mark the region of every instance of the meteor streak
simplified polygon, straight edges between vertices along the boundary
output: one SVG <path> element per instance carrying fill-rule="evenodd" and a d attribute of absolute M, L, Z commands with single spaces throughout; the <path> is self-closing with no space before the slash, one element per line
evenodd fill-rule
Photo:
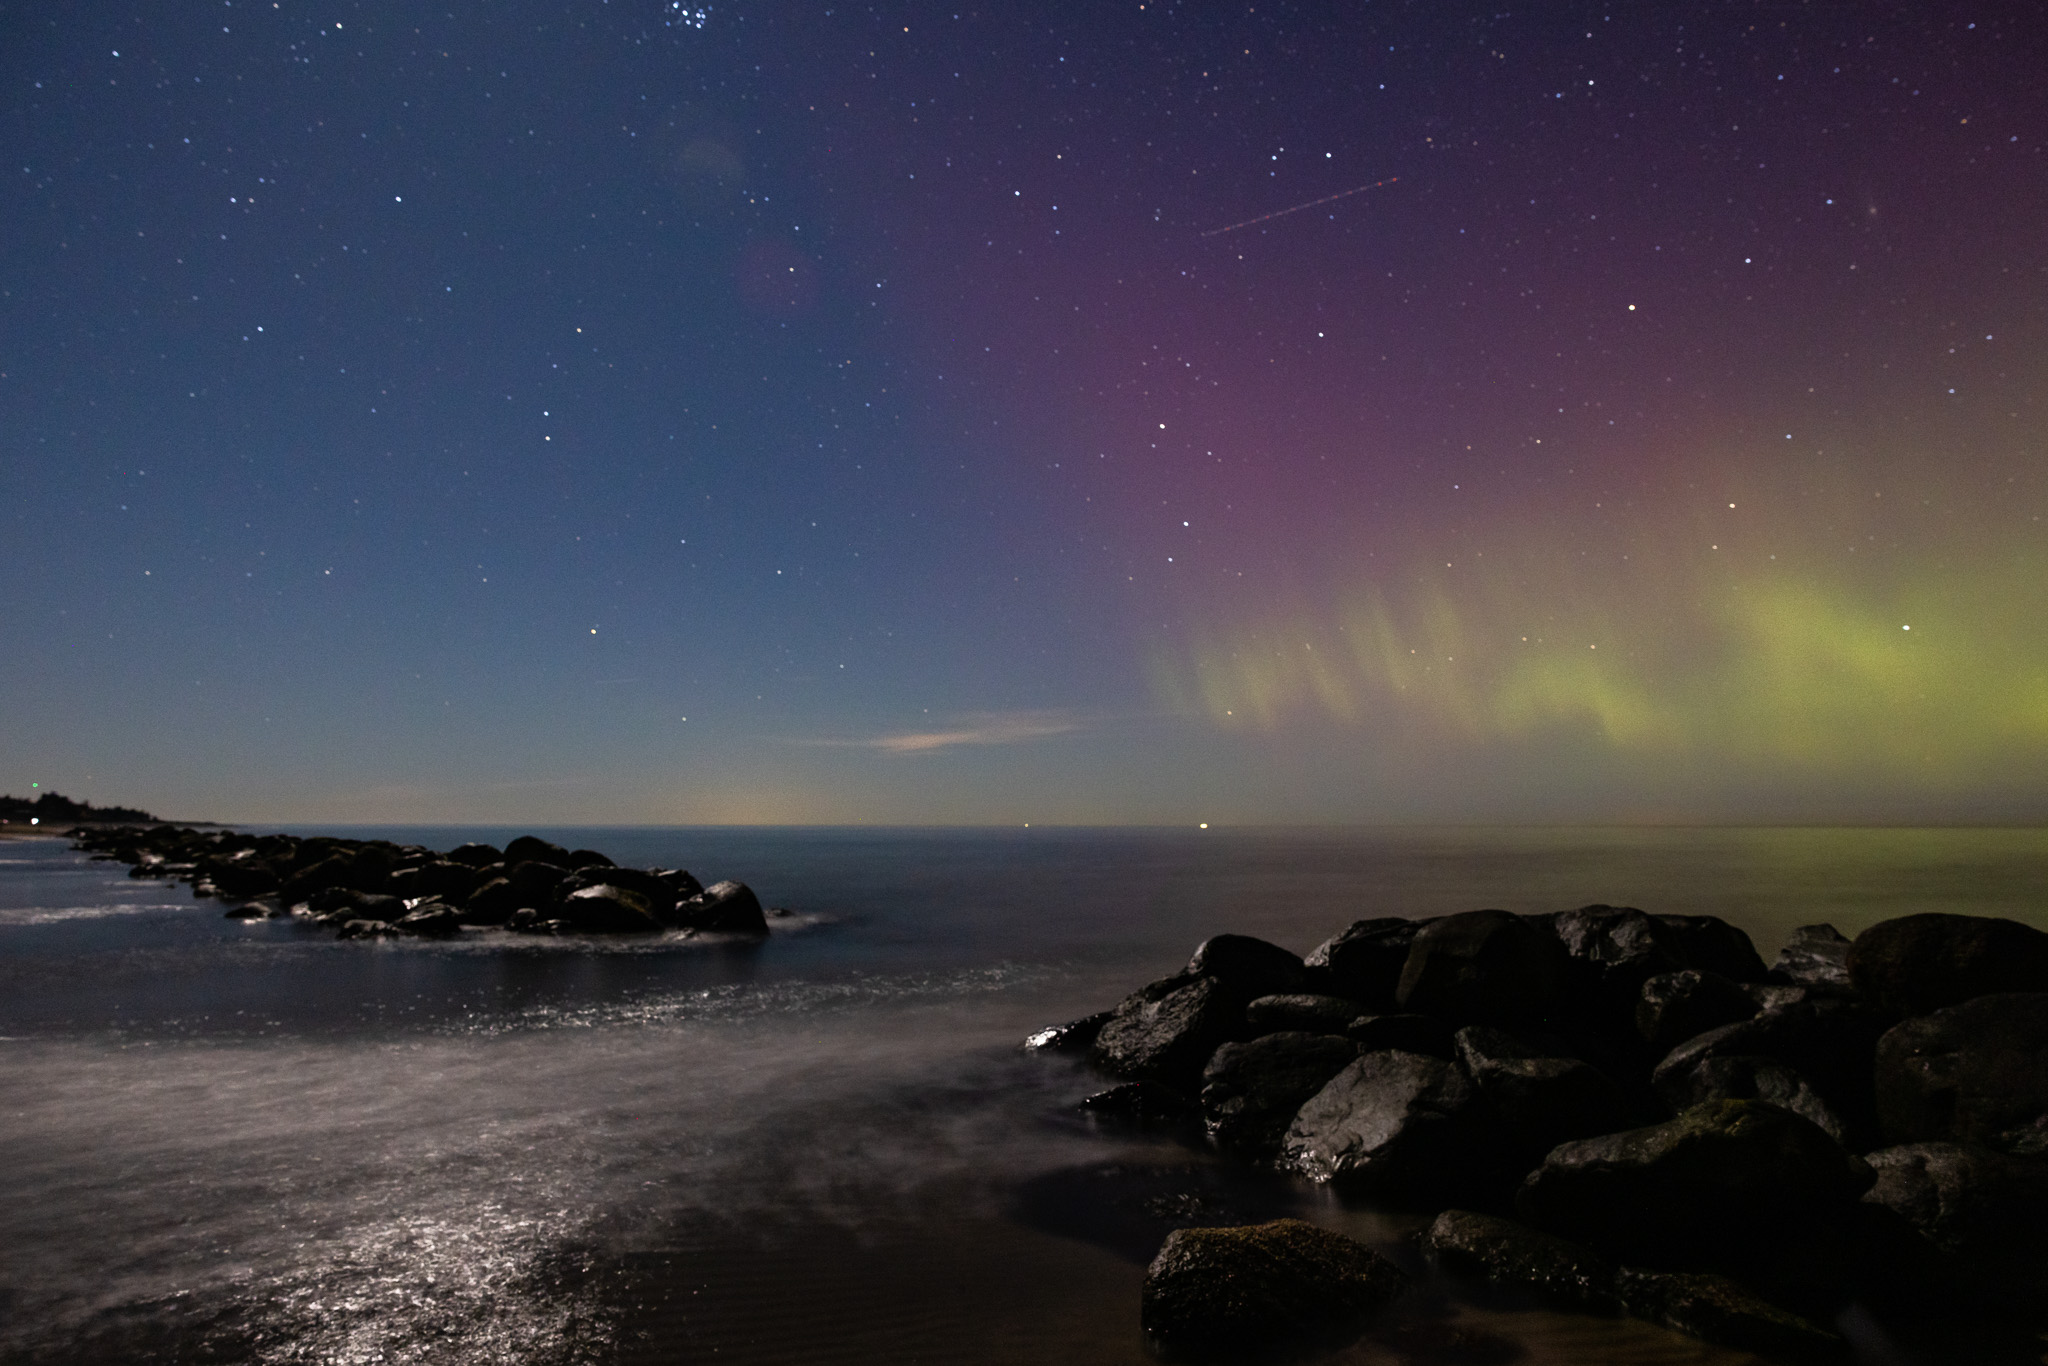
<path fill-rule="evenodd" d="M 1358 187 L 1204 232 L 1199 235 L 1205 238 L 1219 235 L 1288 215 L 1396 182 L 1399 177 L 1390 177 L 1381 181 Z"/>

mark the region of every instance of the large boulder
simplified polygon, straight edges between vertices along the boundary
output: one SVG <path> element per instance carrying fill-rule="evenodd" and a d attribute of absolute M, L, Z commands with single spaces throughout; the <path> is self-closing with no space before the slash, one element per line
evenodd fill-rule
<path fill-rule="evenodd" d="M 1455 1059 L 1456 1051 L 1453 1026 L 1435 1017 L 1410 1012 L 1359 1016 L 1345 1027 L 1345 1034 L 1358 1044 L 1361 1052 L 1392 1050 L 1417 1053 L 1448 1060 Z"/>
<path fill-rule="evenodd" d="M 451 860 L 435 860 L 421 864 L 411 875 L 411 891 L 414 896 L 437 896 L 451 904 L 457 904 L 467 899 L 480 883 L 476 867 Z"/>
<path fill-rule="evenodd" d="M 1205 1127 L 1216 1147 L 1229 1155 L 1252 1160 L 1271 1159 L 1300 1107 L 1359 1055 L 1355 1044 L 1340 1035 L 1297 1032 L 1281 1032 L 1219 1046 L 1203 1070 L 1200 1101 Z"/>
<path fill-rule="evenodd" d="M 1558 937 L 1526 919 L 1501 910 L 1482 910 L 1449 916 L 1425 925 L 1415 936 L 1397 985 L 1396 1000 L 1403 1011 L 1435 1015 L 1460 1022 L 1508 1024 L 1544 1018 L 1557 1009 L 1567 985 L 1569 961 Z"/>
<path fill-rule="evenodd" d="M 1641 1038 L 1661 1055 L 1688 1039 L 1719 1027 L 1750 1019 L 1760 1012 L 1759 1002 L 1734 981 L 1718 972 L 1692 969 L 1655 975 L 1642 982 L 1634 1012 L 1634 1023 Z"/>
<path fill-rule="evenodd" d="M 1634 908 L 1593 905 L 1550 917 L 1554 933 L 1567 951 L 1582 989 L 1607 1008 L 1604 1013 L 1631 1017 L 1644 982 L 1655 975 L 1678 971 L 1688 966 L 1681 952 L 1678 936 L 1657 920 Z"/>
<path fill-rule="evenodd" d="M 450 850 L 446 856 L 446 860 L 479 869 L 505 860 L 502 851 L 487 843 L 469 842 Z"/>
<path fill-rule="evenodd" d="M 1630 1314 L 1699 1340 L 1755 1354 L 1769 1360 L 1796 1363 L 1847 1363 L 1849 1359 L 1843 1340 L 1834 1333 L 1759 1296 L 1727 1276 L 1693 1273 L 1663 1273 L 1624 1267 L 1616 1279 L 1616 1290 Z"/>
<path fill-rule="evenodd" d="M 1686 966 L 1700 971 L 1717 973 L 1736 982 L 1762 981 L 1766 975 L 1766 966 L 1747 933 L 1719 917 L 1704 915 L 1659 914 L 1652 917 L 1670 933 Z"/>
<path fill-rule="evenodd" d="M 677 898 L 670 886 L 654 873 L 637 869 L 623 868 L 606 863 L 584 865 L 569 872 L 555 888 L 555 898 L 559 901 L 582 889 L 601 886 L 612 886 L 635 893 L 646 902 L 650 913 L 659 921 L 669 920 Z"/>
<path fill-rule="evenodd" d="M 1022 1046 L 1029 1051 L 1056 1054 L 1086 1054 L 1092 1049 L 1103 1025 L 1111 1018 L 1111 1012 L 1103 1011 L 1063 1024 L 1048 1027 L 1035 1032 L 1025 1039 Z"/>
<path fill-rule="evenodd" d="M 705 932 L 726 933 L 765 937 L 768 933 L 765 914 L 757 895 L 743 882 L 725 880 L 714 884 L 697 895 L 676 902 L 670 916 L 670 922 L 681 927 Z"/>
<path fill-rule="evenodd" d="M 1897 1024 L 1878 1041 L 1875 1062 L 1876 1107 L 1883 1132 L 1894 1143 L 1934 1140 L 1975 1141 L 2006 1150 L 2035 1153 L 2048 1122 L 2048 993 L 2011 993 L 1984 996 Z"/>
<path fill-rule="evenodd" d="M 650 912 L 646 899 L 637 892 L 606 883 L 579 888 L 562 900 L 556 909 L 556 917 L 579 933 L 657 933 L 662 927 Z"/>
<path fill-rule="evenodd" d="M 1774 962 L 1769 974 L 1774 980 L 1794 984 L 1846 991 L 1852 989 L 1846 963 L 1851 940 L 1829 924 L 1817 923 L 1796 928 Z"/>
<path fill-rule="evenodd" d="M 1301 1106 L 1282 1140 L 1279 1165 L 1316 1181 L 1333 1183 L 1398 1204 L 1428 1204 L 1443 1196 L 1490 1188 L 1498 1169 L 1490 1118 L 1478 1089 L 1457 1063 L 1420 1054 L 1389 1050 L 1360 1055 Z"/>
<path fill-rule="evenodd" d="M 1399 917 L 1379 917 L 1357 921 L 1313 950 L 1304 962 L 1310 971 L 1326 980 L 1329 990 L 1363 1001 L 1370 1007 L 1383 1010 L 1390 1008 L 1415 935 L 1425 922 Z"/>
<path fill-rule="evenodd" d="M 1864 1201 L 1892 1210 L 1955 1261 L 1963 1285 L 1976 1289 L 1992 1302 L 2048 1304 L 2048 1163 L 2013 1157 L 1974 1143 L 1923 1142 L 1882 1149 L 1866 1156 L 1878 1179 Z"/>
<path fill-rule="evenodd" d="M 1255 937 L 1233 934 L 1214 935 L 1197 947 L 1185 971 L 1186 975 L 1211 978 L 1221 982 L 1241 1004 L 1262 996 L 1303 992 L 1306 984 L 1302 959 L 1286 949 Z"/>
<path fill-rule="evenodd" d="M 1440 1213 L 1423 1236 L 1421 1246 L 1426 1255 L 1444 1274 L 1528 1297 L 1557 1308 L 1610 1315 L 1621 1313 L 1624 1307 L 1614 1288 L 1616 1268 L 1594 1250 L 1541 1232 L 1520 1223 L 1477 1212 L 1452 1209 Z"/>
<path fill-rule="evenodd" d="M 1744 1055 L 1711 1056 L 1692 1069 L 1665 1074 L 1659 1096 L 1674 1112 L 1681 1113 L 1698 1105 L 1720 1100 L 1762 1100 L 1779 1106 L 1814 1122 L 1839 1142 L 1848 1143 L 1853 1135 L 1843 1120 L 1795 1069 L 1777 1059 Z"/>
<path fill-rule="evenodd" d="M 1323 1034 L 1342 1034 L 1351 1023 L 1363 1014 L 1360 1002 L 1311 992 L 1263 996 L 1252 1000 L 1245 1008 L 1246 1023 L 1253 1034 L 1295 1031 Z"/>
<path fill-rule="evenodd" d="M 1846 953 L 1846 971 L 1856 989 L 1893 1016 L 1921 1015 L 1980 996 L 2001 993 L 2048 991 L 2048 934 L 2010 919 L 1947 914 L 1925 913 L 1884 921 L 1861 933 Z"/>
<path fill-rule="evenodd" d="M 282 882 L 278 894 L 281 901 L 288 905 L 310 902 L 319 892 L 338 887 L 352 887 L 350 882 L 352 863 L 345 857 L 331 855 L 299 868 Z"/>
<path fill-rule="evenodd" d="M 1151 983 L 1120 1003 L 1095 1038 L 1094 1057 L 1098 1066 L 1112 1074 L 1161 1082 L 1191 1092 L 1197 1089 L 1203 1067 L 1219 1046 L 1240 1036 L 1243 1029 L 1242 1012 L 1232 992 L 1216 978 L 1179 976 Z"/>
<path fill-rule="evenodd" d="M 1147 1335 L 1170 1355 L 1193 1358 L 1232 1358 L 1339 1338 L 1402 1294 L 1409 1278 L 1391 1262 L 1351 1239 L 1292 1218 L 1247 1227 L 1178 1229 L 1170 1234 L 1146 1272 L 1141 1302 L 1141 1322 Z"/>
<path fill-rule="evenodd" d="M 569 851 L 565 866 L 573 870 L 579 870 L 590 867 L 614 867 L 614 861 L 606 855 L 598 851 L 590 849 L 578 849 Z"/>
<path fill-rule="evenodd" d="M 1714 1058 L 1743 1056 L 1776 1059 L 1798 1073 L 1849 1128 L 1855 1146 L 1861 1146 L 1877 1125 L 1872 1076 L 1876 1045 L 1887 1021 L 1876 1010 L 1853 998 L 1822 992 L 1693 1038 L 1673 1049 L 1655 1068 L 1652 1082 L 1660 1095 L 1685 1094 L 1690 1084 L 1680 1078 Z"/>
<path fill-rule="evenodd" d="M 1814 1273 L 1849 1274 L 1852 1269 L 1809 1264 L 1817 1247 L 1834 1257 L 1861 1217 L 1858 1201 L 1876 1175 L 1818 1126 L 1782 1108 L 1759 1101 L 1729 1100 L 1701 1105 L 1666 1123 L 1559 1145 L 1524 1181 L 1515 1201 L 1520 1216 L 1543 1230 L 1588 1245 L 1618 1260 L 1668 1270 L 1719 1270 L 1768 1285 L 1811 1282 Z"/>
<path fill-rule="evenodd" d="M 1491 1026 L 1467 1026 L 1455 1035 L 1459 1060 L 1491 1106 L 1500 1128 L 1500 1140 L 1511 1163 L 1524 1171 L 1560 1143 L 1629 1128 L 1649 1117 L 1637 1096 L 1606 1073 L 1577 1058 L 1562 1056 Z"/>
<path fill-rule="evenodd" d="M 528 861 L 546 863 L 565 870 L 571 866 L 570 851 L 560 845 L 532 836 L 519 836 L 505 846 L 503 861 L 509 865 L 515 865 Z"/>
<path fill-rule="evenodd" d="M 462 915 L 465 923 L 484 925 L 502 925 L 507 923 L 515 913 L 523 909 L 537 909 L 532 901 L 523 899 L 508 877 L 495 877 L 482 882 L 462 902 Z"/>

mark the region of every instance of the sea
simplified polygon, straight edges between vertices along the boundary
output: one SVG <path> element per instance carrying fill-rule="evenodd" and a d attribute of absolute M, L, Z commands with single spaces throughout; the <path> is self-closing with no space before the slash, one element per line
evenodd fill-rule
<path fill-rule="evenodd" d="M 1076 1061 L 1021 1049 L 1031 1031 L 1107 1007 L 1221 931 L 1257 934 L 1303 953 L 1359 917 L 1612 904 L 1730 919 L 1770 958 L 1796 926 L 1825 921 L 1850 934 L 1887 917 L 1930 910 L 2009 916 L 2048 929 L 2048 830 L 2022 829 L 1437 828 L 1270 829 L 293 828 L 441 847 L 531 833 L 615 858 L 748 882 L 779 915 L 767 940 L 545 938 L 475 930 L 454 941 L 352 941 L 292 920 L 235 921 L 185 886 L 132 878 L 53 839 L 0 841 L 0 1362 L 503 1363 L 1144 1363 L 1138 1301 L 1145 1265 L 1171 1227 L 1295 1215 L 1363 1238 L 1418 1271 L 1421 1287 L 1400 1314 L 1319 1360 L 1349 1363 L 1736 1363 L 1751 1359 L 1652 1327 L 1476 1299 L 1430 1278 L 1409 1249 L 1417 1214 L 1349 1203 L 1316 1186 L 1221 1165 L 1186 1133 L 1097 1125 L 1074 1106 L 1107 1083 Z M 1865 1363 L 1899 1360 L 1870 1322 L 1842 1323 Z"/>

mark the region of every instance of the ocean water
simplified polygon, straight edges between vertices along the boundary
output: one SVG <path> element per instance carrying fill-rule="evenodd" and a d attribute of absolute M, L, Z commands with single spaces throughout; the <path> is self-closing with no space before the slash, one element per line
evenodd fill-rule
<path fill-rule="evenodd" d="M 1770 957 L 1794 926 L 1824 920 L 1847 932 L 1919 909 L 2006 915 L 2048 928 L 2048 831 L 1500 829 L 1320 831 L 589 829 L 532 831 L 627 862 L 743 879 L 789 912 L 766 942 L 541 940 L 474 932 L 455 942 L 349 942 L 287 921 L 232 922 L 183 887 L 132 879 L 53 840 L 0 842 L 0 1361 L 495 1362 L 1145 1362 L 1136 1308 L 1144 1262 L 1175 1221 L 1299 1214 L 1400 1253 L 1414 1217 L 1345 1204 L 1302 1184 L 1229 1170 L 1170 1137 L 1096 1130 L 1071 1109 L 1102 1082 L 1071 1062 L 1021 1053 L 1030 1030 L 1105 1007 L 1222 930 L 1259 934 L 1302 952 L 1361 915 L 1561 909 L 1597 901 L 1728 917 Z M 1437 1288 L 1332 1362 L 1730 1363 L 1747 1360 L 1648 1326 L 1463 1301 Z M 524 830 L 314 829 L 445 846 Z"/>

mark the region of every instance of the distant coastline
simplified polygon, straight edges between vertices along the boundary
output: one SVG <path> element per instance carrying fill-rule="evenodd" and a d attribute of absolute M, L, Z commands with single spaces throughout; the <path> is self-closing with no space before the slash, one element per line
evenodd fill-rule
<path fill-rule="evenodd" d="M 39 793 L 31 799 L 0 794 L 0 838 L 56 837 L 79 825 L 164 825 L 213 826 L 216 822 L 204 821 L 167 822 L 143 809 L 120 806 L 99 807 L 90 802 L 71 799 L 52 791 Z"/>

